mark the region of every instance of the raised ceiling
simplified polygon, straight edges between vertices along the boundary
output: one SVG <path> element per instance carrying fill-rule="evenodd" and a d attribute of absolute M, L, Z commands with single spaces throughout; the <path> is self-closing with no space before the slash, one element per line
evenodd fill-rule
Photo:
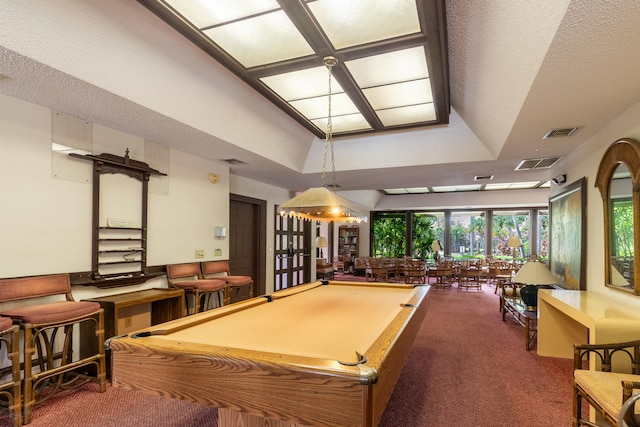
<path fill-rule="evenodd" d="M 446 10 L 451 111 L 448 124 L 341 137 L 335 140 L 337 181 L 345 195 L 375 209 L 387 209 L 517 204 L 546 203 L 549 189 L 514 191 L 507 197 L 500 191 L 442 194 L 434 191 L 446 186 L 500 185 L 542 182 L 565 172 L 562 159 L 552 168 L 521 168 L 522 161 L 561 158 L 579 149 L 582 143 L 596 139 L 604 146 L 620 135 L 608 135 L 640 101 L 640 2 L 628 0 L 589 2 L 578 0 L 547 0 L 534 2 L 441 0 L 437 2 Z M 232 175 L 300 192 L 321 182 L 323 139 L 312 133 L 138 2 L 57 0 L 53 2 L 3 2 L 0 32 L 0 93 L 18 98 L 214 162 L 234 158 L 242 162 L 228 167 Z M 545 138 L 550 130 L 580 128 L 566 137 Z M 385 196 L 379 189 L 407 189 L 403 195 Z M 476 181 L 477 177 L 494 176 L 493 180 Z M 426 194 L 413 194 L 420 188 L 430 191 Z M 567 175 L 567 184 L 580 177 Z"/>
<path fill-rule="evenodd" d="M 434 0 L 402 0 L 375 2 L 368 0 L 219 0 L 215 2 L 187 0 L 138 0 L 146 7 L 318 136 L 323 137 L 327 131 L 329 74 L 323 58 L 334 57 L 339 61 L 332 68 L 332 131 L 334 136 L 359 134 L 445 124 L 449 122 L 448 70 L 446 40 L 446 21 L 442 4 Z"/>

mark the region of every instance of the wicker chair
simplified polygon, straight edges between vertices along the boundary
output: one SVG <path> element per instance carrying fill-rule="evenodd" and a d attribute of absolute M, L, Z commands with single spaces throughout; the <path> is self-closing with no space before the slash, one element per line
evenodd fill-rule
<path fill-rule="evenodd" d="M 640 383 L 640 340 L 626 342 L 603 344 L 575 344 L 574 349 L 573 406 L 574 418 L 574 426 L 596 426 L 599 425 L 583 418 L 583 400 L 587 401 L 589 405 L 595 409 L 597 414 L 613 427 L 624 426 L 619 423 L 619 419 L 624 419 L 627 427 L 640 427 L 640 421 L 634 413 L 635 400 L 626 405 L 624 413 L 622 410 L 623 406 L 633 394 L 633 389 L 638 387 Z M 598 370 L 589 370 L 583 369 L 587 362 L 587 358 L 594 360 Z"/>
<path fill-rule="evenodd" d="M 13 427 L 20 427 L 22 424 L 22 407 L 20 358 L 19 343 L 19 325 L 12 325 L 12 320 L 7 317 L 0 317 L 0 346 L 4 344 L 7 359 L 11 362 L 11 373 L 8 380 L 0 384 L 0 388 L 1 406 L 5 406 L 10 416 L 13 420 Z"/>
<path fill-rule="evenodd" d="M 388 271 L 387 267 L 382 259 L 373 257 L 368 259 L 367 263 L 367 267 L 365 271 L 366 281 L 379 281 L 386 282 L 389 280 Z"/>
<path fill-rule="evenodd" d="M 22 384 L 23 394 L 23 421 L 25 425 L 31 421 L 33 408 L 37 400 L 41 402 L 52 396 L 56 391 L 82 385 L 89 381 L 98 382 L 101 393 L 106 391 L 106 370 L 104 344 L 104 311 L 97 302 L 74 301 L 72 296 L 69 275 L 64 273 L 55 275 L 39 276 L 0 280 L 0 302 L 27 301 L 35 301 L 29 305 L 2 310 L 2 315 L 9 317 L 18 325 L 23 332 L 24 379 Z M 93 325 L 97 339 L 96 348 L 89 351 L 89 356 L 74 360 L 72 347 L 74 326 L 85 322 Z M 85 367 L 96 371 L 94 375 L 83 373 Z M 64 301 L 48 301 L 56 297 L 64 297 Z M 48 302 L 41 301 L 46 296 Z"/>
<path fill-rule="evenodd" d="M 407 284 L 411 283 L 424 284 L 426 281 L 426 265 L 425 261 L 420 260 L 416 260 L 406 259 L 405 262 L 405 268 L 404 279 Z"/>

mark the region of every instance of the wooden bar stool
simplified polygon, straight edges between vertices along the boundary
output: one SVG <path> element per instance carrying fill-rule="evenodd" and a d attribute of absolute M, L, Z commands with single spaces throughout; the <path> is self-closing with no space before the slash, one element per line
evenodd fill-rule
<path fill-rule="evenodd" d="M 202 272 L 202 276 L 206 278 L 216 278 L 224 280 L 227 285 L 224 304 L 226 305 L 230 304 L 232 290 L 237 295 L 242 288 L 248 288 L 248 297 L 249 299 L 253 297 L 253 279 L 249 276 L 235 275 L 231 275 L 229 262 L 226 260 L 221 261 L 206 261 L 201 263 Z"/>
<path fill-rule="evenodd" d="M 106 391 L 106 371 L 104 347 L 104 311 L 97 302 L 73 301 L 68 273 L 52 275 L 0 280 L 0 302 L 24 300 L 33 300 L 33 304 L 21 307 L 3 310 L 1 314 L 12 319 L 24 333 L 23 343 L 24 373 L 22 386 L 23 392 L 23 423 L 27 424 L 31 421 L 32 411 L 37 399 L 39 403 L 52 396 L 56 391 L 77 387 L 91 381 L 98 382 L 101 393 Z M 73 360 L 73 327 L 84 322 L 93 324 L 97 340 L 97 349 L 88 351 L 90 356 Z M 65 300 L 43 303 L 39 302 L 40 297 L 64 296 Z M 89 367 L 95 371 L 95 375 L 81 373 L 81 367 Z"/>
<path fill-rule="evenodd" d="M 208 279 L 203 277 L 199 262 L 193 263 L 188 263 L 167 265 L 167 279 L 170 286 L 179 289 L 184 289 L 185 295 L 186 311 L 187 315 L 201 312 L 214 307 L 221 306 L 223 302 L 220 294 L 226 294 L 227 285 L 225 281 L 220 279 Z M 191 310 L 189 305 L 190 295 L 194 299 L 193 307 Z M 211 299 L 212 296 L 216 296 L 216 300 Z"/>
<path fill-rule="evenodd" d="M 11 363 L 11 379 L 0 385 L 0 397 L 6 400 L 6 406 L 9 414 L 13 420 L 13 427 L 19 427 L 22 425 L 22 415 L 21 402 L 22 398 L 21 391 L 21 377 L 20 362 L 19 339 L 19 325 L 13 325 L 12 319 L 8 317 L 0 317 L 0 347 L 4 344 L 7 358 Z M 2 400 L 1 405 L 5 405 L 5 400 Z"/>

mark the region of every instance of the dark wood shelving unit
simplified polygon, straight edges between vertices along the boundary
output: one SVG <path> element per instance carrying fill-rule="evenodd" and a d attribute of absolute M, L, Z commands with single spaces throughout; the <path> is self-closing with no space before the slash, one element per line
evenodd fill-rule
<path fill-rule="evenodd" d="M 98 155 L 82 155 L 70 152 L 69 156 L 93 162 L 92 233 L 92 257 L 91 280 L 87 282 L 86 277 L 78 277 L 78 283 L 102 287 L 111 287 L 129 285 L 142 283 L 161 274 L 157 272 L 151 272 L 147 267 L 147 221 L 148 183 L 151 175 L 167 175 L 150 167 L 146 163 L 130 159 L 128 149 L 123 157 L 105 153 Z M 101 225 L 100 208 L 101 176 L 105 174 L 116 174 L 120 173 L 142 182 L 140 227 L 114 227 Z M 118 264 L 125 265 L 139 264 L 139 268 L 129 271 L 114 273 L 101 273 L 101 266 L 113 266 Z M 109 248 L 108 243 L 135 242 L 139 243 L 135 247 L 127 248 Z M 124 255 L 121 260 L 109 257 L 118 254 L 130 254 L 136 257 L 128 260 Z"/>

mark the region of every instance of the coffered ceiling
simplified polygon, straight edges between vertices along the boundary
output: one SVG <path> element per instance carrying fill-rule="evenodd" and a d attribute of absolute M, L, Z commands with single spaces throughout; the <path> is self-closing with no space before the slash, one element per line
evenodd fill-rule
<path fill-rule="evenodd" d="M 446 20 L 442 4 L 434 0 L 405 0 L 383 1 L 357 0 L 245 0 L 221 1 L 164 0 L 139 0 L 142 4 L 318 136 L 323 138 L 327 130 L 328 104 L 328 71 L 324 64 L 325 57 L 336 58 L 332 70 L 332 131 L 334 135 L 356 134 L 446 124 L 449 118 L 448 72 L 446 41 Z"/>

